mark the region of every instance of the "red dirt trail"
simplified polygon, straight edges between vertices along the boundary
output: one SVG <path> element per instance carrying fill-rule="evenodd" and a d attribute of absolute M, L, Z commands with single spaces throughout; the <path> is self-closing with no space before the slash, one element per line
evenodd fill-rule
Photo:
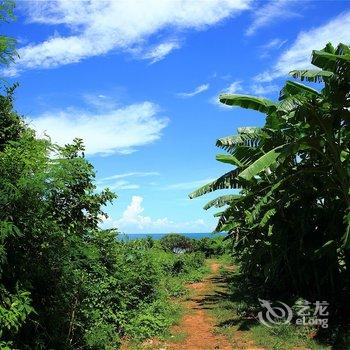
<path fill-rule="evenodd" d="M 235 342 L 237 345 L 233 347 L 225 336 L 221 334 L 215 333 L 215 320 L 208 312 L 205 305 L 204 299 L 209 294 L 215 293 L 216 286 L 214 280 L 219 274 L 220 263 L 214 262 L 210 262 L 211 274 L 201 282 L 190 284 L 187 286 L 190 290 L 191 298 L 184 302 L 186 313 L 179 325 L 175 326 L 171 329 L 171 334 L 184 334 L 184 340 L 160 342 L 154 339 L 147 341 L 145 349 L 164 350 L 238 350 L 237 346 L 239 343 L 239 349 L 252 350 L 265 350 L 261 348 L 254 347 L 252 343 L 244 341 L 240 344 L 239 338 Z M 238 331 L 236 336 L 239 336 Z"/>

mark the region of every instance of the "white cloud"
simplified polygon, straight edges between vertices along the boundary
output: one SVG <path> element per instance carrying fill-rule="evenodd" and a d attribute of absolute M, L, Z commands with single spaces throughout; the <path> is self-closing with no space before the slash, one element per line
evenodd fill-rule
<path fill-rule="evenodd" d="M 262 73 L 255 77 L 255 80 L 262 82 L 267 82 L 279 77 L 286 75 L 290 71 L 294 69 L 306 69 L 311 67 L 310 59 L 311 57 L 311 51 L 314 49 L 322 49 L 328 42 L 332 42 L 334 46 L 341 42 L 346 44 L 350 44 L 350 12 L 346 12 L 334 18 L 324 25 L 299 34 L 297 38 L 291 46 L 281 54 L 274 66 L 271 70 Z"/>
<path fill-rule="evenodd" d="M 151 61 L 151 64 L 155 63 L 165 58 L 169 53 L 175 49 L 181 48 L 180 47 L 180 45 L 178 41 L 168 41 L 170 42 L 165 42 L 158 45 L 150 49 L 145 53 L 142 56 L 142 58 L 147 59 Z"/>
<path fill-rule="evenodd" d="M 98 184 L 97 186 L 97 190 L 98 192 L 108 187 L 109 189 L 113 191 L 120 190 L 126 190 L 139 189 L 140 187 L 139 185 L 131 183 L 128 181 L 124 180 L 120 180 L 112 183 L 106 184 Z"/>
<path fill-rule="evenodd" d="M 282 0 L 273 0 L 254 10 L 254 17 L 253 21 L 247 30 L 246 35 L 250 36 L 256 33 L 257 30 L 263 27 L 265 27 L 275 22 L 279 21 L 283 19 L 296 17 L 300 15 L 292 11 L 292 7 L 296 5 L 300 7 L 300 1 Z"/>
<path fill-rule="evenodd" d="M 208 227 L 206 227 L 205 221 L 201 219 L 185 222 L 174 222 L 166 217 L 162 218 L 152 218 L 144 214 L 144 208 L 142 207 L 143 197 L 139 196 L 132 196 L 131 202 L 127 207 L 120 218 L 116 220 L 110 219 L 104 223 L 110 227 L 117 227 L 121 232 L 132 233 L 139 233 L 143 232 L 154 233 L 183 232 L 203 232 L 208 231 Z"/>
<path fill-rule="evenodd" d="M 242 87 L 242 81 L 235 81 L 231 83 L 222 93 L 230 94 L 234 94 L 240 92 L 242 92 L 243 88 Z"/>
<path fill-rule="evenodd" d="M 286 44 L 288 40 L 284 40 L 277 38 L 271 40 L 265 44 L 260 46 L 259 49 L 261 53 L 260 52 L 260 57 L 263 58 L 269 57 L 271 52 L 271 51 L 275 51 L 281 49 L 281 47 L 285 45 Z"/>
<path fill-rule="evenodd" d="M 16 66 L 12 66 L 7 71 L 7 75 L 15 75 L 17 70 L 40 68 L 49 68 L 80 61 L 88 57 L 102 55 L 115 50 L 130 50 L 146 45 L 152 35 L 158 33 L 164 29 L 171 28 L 174 34 L 190 29 L 201 30 L 222 20 L 233 16 L 249 8 L 251 0 L 204 0 L 200 2 L 193 0 L 153 0 L 133 2 L 109 0 L 105 1 L 95 0 L 88 1 L 80 0 L 75 1 L 65 0 L 48 1 L 35 1 L 21 2 L 20 7 L 26 11 L 29 22 L 51 25 L 64 25 L 69 31 L 69 35 L 61 35 L 57 32 L 51 37 L 40 43 L 32 43 L 23 47 L 18 50 L 20 57 Z M 154 48 L 145 56 L 154 61 L 160 59 L 177 47 L 178 41 L 169 42 L 165 41 Z"/>
<path fill-rule="evenodd" d="M 207 83 L 208 84 L 204 84 L 200 85 L 197 87 L 191 92 L 187 92 L 177 93 L 177 96 L 183 98 L 187 98 L 192 97 L 205 91 L 208 90 L 210 85 Z"/>
<path fill-rule="evenodd" d="M 128 172 L 130 173 L 117 174 L 97 180 L 97 191 L 101 191 L 103 189 L 107 187 L 112 190 L 127 190 L 136 189 L 140 188 L 140 185 L 133 183 L 125 179 L 128 178 L 142 177 L 157 176 L 161 175 L 157 172 Z"/>
<path fill-rule="evenodd" d="M 161 175 L 157 172 L 127 172 L 129 173 L 117 174 L 107 177 L 103 178 L 99 181 L 106 181 L 118 179 L 129 177 L 135 177 L 133 176 L 140 177 L 154 176 L 158 176 Z"/>
<path fill-rule="evenodd" d="M 284 44 L 286 44 L 288 40 L 284 40 L 277 38 L 271 40 L 265 44 L 260 46 L 262 49 L 266 50 L 277 49 L 281 48 Z"/>
<path fill-rule="evenodd" d="M 256 95 L 260 95 L 261 96 L 269 94 L 274 93 L 280 90 L 280 89 L 277 85 L 271 84 L 264 85 L 262 84 L 253 84 L 250 88 L 251 92 Z"/>
<path fill-rule="evenodd" d="M 127 154 L 135 150 L 135 147 L 148 144 L 155 141 L 160 138 L 162 130 L 168 123 L 167 119 L 158 116 L 159 109 L 158 106 L 150 102 L 144 102 L 142 103 L 134 104 L 118 109 L 97 113 L 93 113 L 83 110 L 67 109 L 63 111 L 57 111 L 47 112 L 32 119 L 31 123 L 39 136 L 47 134 L 51 137 L 52 141 L 61 145 L 69 143 L 76 137 L 83 139 L 86 146 L 86 154 L 109 154 L 118 153 Z"/>
<path fill-rule="evenodd" d="M 99 110 L 109 110 L 116 109 L 119 104 L 117 99 L 103 94 L 98 94 L 86 93 L 82 95 L 82 97 L 86 104 Z"/>
<path fill-rule="evenodd" d="M 189 182 L 183 182 L 169 185 L 164 187 L 163 189 L 168 190 L 194 190 L 200 186 L 204 185 L 210 182 L 214 181 L 214 179 L 213 178 L 209 178 L 207 179 L 200 180 Z"/>
<path fill-rule="evenodd" d="M 230 109 L 233 107 L 220 103 L 219 99 L 219 95 L 222 94 L 235 94 L 240 93 L 244 91 L 242 85 L 242 81 L 234 81 L 222 91 L 221 90 L 218 94 L 211 98 L 210 102 L 219 107 L 225 109 Z"/>

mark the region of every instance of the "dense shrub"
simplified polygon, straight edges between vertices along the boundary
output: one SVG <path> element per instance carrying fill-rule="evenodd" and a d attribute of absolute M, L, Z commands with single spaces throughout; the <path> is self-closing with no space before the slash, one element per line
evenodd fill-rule
<path fill-rule="evenodd" d="M 20 117 L 13 112 L 12 105 L 13 90 L 9 90 L 8 94 L 0 97 L 1 122 L 7 123 L 1 130 L 13 130 L 8 133 L 2 133 L 2 147 L 0 151 L 0 239 L 1 260 L 0 265 L 0 344 L 2 348 L 109 349 L 118 348 L 121 337 L 127 335 L 139 338 L 155 335 L 169 326 L 174 320 L 176 313 L 167 301 L 172 285 L 183 286 L 182 277 L 203 265 L 204 257 L 200 254 L 175 254 L 163 250 L 151 240 L 123 242 L 116 239 L 116 231 L 99 229 L 98 224 L 103 214 L 101 207 L 116 196 L 108 190 L 96 193 L 94 182 L 94 168 L 83 156 L 84 147 L 80 139 L 64 147 L 55 146 L 48 140 L 36 139 L 33 131 L 24 124 Z M 169 276 L 168 283 L 166 287 L 164 282 Z"/>
<path fill-rule="evenodd" d="M 167 251 L 175 253 L 179 253 L 188 252 L 193 250 L 193 240 L 183 235 L 179 234 L 173 234 L 168 234 L 161 238 L 160 241 L 162 248 Z"/>
<path fill-rule="evenodd" d="M 84 156 L 84 147 L 82 141 L 77 139 L 72 144 L 61 147 L 53 144 L 47 139 L 37 139 L 34 133 L 14 110 L 12 105 L 14 89 L 8 89 L 4 95 L 0 95 L 0 208 L 0 292 L 0 347 L 6 349 L 16 348 L 45 349 L 117 349 L 122 336 L 140 338 L 155 335 L 167 328 L 174 320 L 176 312 L 166 299 L 171 295 L 179 295 L 187 276 L 194 270 L 198 270 L 203 265 L 204 257 L 201 253 L 174 254 L 168 245 L 164 251 L 162 244 L 156 244 L 152 239 L 127 242 L 116 240 L 116 230 L 101 230 L 98 225 L 104 214 L 101 208 L 116 197 L 109 189 L 97 194 L 94 182 L 94 169 Z"/>
<path fill-rule="evenodd" d="M 195 250 L 198 251 L 205 253 L 205 257 L 220 256 L 225 254 L 229 255 L 232 254 L 232 242 L 229 240 L 225 240 L 225 237 L 221 236 L 218 236 L 214 237 L 205 237 L 198 240 L 194 242 L 195 244 Z"/>

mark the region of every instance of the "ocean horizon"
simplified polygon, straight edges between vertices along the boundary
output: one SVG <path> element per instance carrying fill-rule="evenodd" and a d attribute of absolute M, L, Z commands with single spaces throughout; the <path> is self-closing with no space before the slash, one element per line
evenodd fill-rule
<path fill-rule="evenodd" d="M 172 233 L 127 233 L 129 234 L 124 233 L 120 233 L 117 237 L 123 240 L 129 240 L 144 239 L 148 237 L 149 236 L 156 240 L 158 240 L 167 235 Z M 206 233 L 178 233 L 192 239 L 199 239 L 203 238 L 208 237 L 208 238 L 218 236 L 223 236 L 226 234 L 224 233 L 217 233 L 210 232 Z"/>

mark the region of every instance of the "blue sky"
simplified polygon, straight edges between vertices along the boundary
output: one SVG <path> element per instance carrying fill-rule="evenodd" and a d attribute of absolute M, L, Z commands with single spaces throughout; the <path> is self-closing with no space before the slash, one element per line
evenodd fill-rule
<path fill-rule="evenodd" d="M 208 0 L 68 1 L 17 1 L 17 22 L 3 25 L 2 33 L 17 37 L 20 58 L 3 72 L 10 81 L 21 83 L 16 95 L 16 108 L 42 136 L 44 131 L 57 143 L 64 144 L 76 137 L 84 138 L 88 158 L 96 168 L 98 189 L 108 186 L 118 194 L 118 200 L 106 208 L 109 217 L 104 223 L 104 227 L 115 226 L 125 233 L 188 232 L 208 232 L 213 230 L 216 221 L 211 212 L 202 210 L 203 205 L 219 193 L 192 200 L 188 200 L 188 193 L 229 170 L 229 166 L 215 162 L 215 155 L 220 152 L 215 146 L 216 139 L 236 132 L 237 127 L 263 125 L 263 115 L 235 108 L 226 108 L 217 104 L 217 95 L 222 92 L 252 94 L 276 99 L 288 71 L 299 68 L 308 68 L 311 50 L 322 48 L 327 41 L 350 43 L 350 1 L 290 1 Z"/>

